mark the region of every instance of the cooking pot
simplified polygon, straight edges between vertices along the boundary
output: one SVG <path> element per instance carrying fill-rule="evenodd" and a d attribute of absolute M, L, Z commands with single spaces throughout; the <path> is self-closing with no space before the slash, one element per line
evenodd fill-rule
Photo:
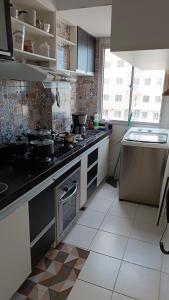
<path fill-rule="evenodd" d="M 52 137 L 51 130 L 47 129 L 42 129 L 36 128 L 38 129 L 29 129 L 27 132 L 27 136 L 29 141 L 41 139 L 52 139 Z"/>
<path fill-rule="evenodd" d="M 23 139 L 23 137 L 21 136 L 16 136 L 16 140 L 11 144 L 12 149 L 12 153 L 16 155 L 23 155 L 27 153 L 28 149 L 28 144 L 27 140 Z"/>
<path fill-rule="evenodd" d="M 32 152 L 34 157 L 49 157 L 54 155 L 54 144 L 53 140 L 47 139 L 43 139 L 45 140 L 34 140 L 30 142 L 30 144 L 32 148 Z"/>

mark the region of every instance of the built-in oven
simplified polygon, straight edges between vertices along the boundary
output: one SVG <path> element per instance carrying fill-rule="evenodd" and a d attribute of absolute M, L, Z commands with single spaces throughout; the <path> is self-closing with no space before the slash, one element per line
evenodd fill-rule
<path fill-rule="evenodd" d="M 64 237 L 72 227 L 78 216 L 79 210 L 80 201 L 79 196 L 80 166 L 80 162 L 69 169 L 56 179 L 52 178 L 49 186 L 42 190 L 41 186 L 36 192 L 36 196 L 32 198 L 29 202 L 29 213 L 30 229 L 31 255 L 32 267 L 36 265 L 38 262 L 44 255 L 51 246 L 55 247 Z"/>
<path fill-rule="evenodd" d="M 80 207 L 80 195 L 79 191 L 80 175 L 80 163 L 79 163 L 70 169 L 63 175 L 62 176 L 64 179 L 61 183 L 55 186 L 55 195 L 56 217 L 56 243 L 59 243 L 66 235 L 70 230 L 75 222 L 78 216 Z"/>

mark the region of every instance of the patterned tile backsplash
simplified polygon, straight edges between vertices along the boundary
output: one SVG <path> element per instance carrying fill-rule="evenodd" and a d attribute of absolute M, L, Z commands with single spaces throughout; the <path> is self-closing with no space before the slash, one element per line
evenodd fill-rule
<path fill-rule="evenodd" d="M 14 81 L 1 81 L 0 84 L 0 142 L 9 142 L 16 138 L 14 137 L 23 133 L 27 131 L 27 128 L 34 128 L 39 120 L 42 125 L 55 130 L 58 131 L 68 128 L 71 122 L 71 114 L 76 111 L 77 107 L 76 100 L 76 92 L 74 91 L 76 87 L 74 83 L 71 87 L 69 83 L 62 83 L 58 88 L 60 95 L 60 107 L 57 106 L 56 99 L 56 89 L 44 89 L 41 83 L 33 83 Z"/>

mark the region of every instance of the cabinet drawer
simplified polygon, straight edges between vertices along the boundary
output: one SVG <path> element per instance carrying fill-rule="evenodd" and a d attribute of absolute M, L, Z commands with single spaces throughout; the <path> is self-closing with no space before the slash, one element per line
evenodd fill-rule
<path fill-rule="evenodd" d="M 88 188 L 87 191 L 87 200 L 89 198 L 96 189 L 97 187 L 97 177 Z"/>
<path fill-rule="evenodd" d="M 51 246 L 54 243 L 55 239 L 55 225 L 54 223 L 51 227 L 38 241 L 31 249 L 31 259 L 32 267 L 36 265 L 40 259 L 41 259 Z"/>
<path fill-rule="evenodd" d="M 88 168 L 96 161 L 98 160 L 98 148 L 96 149 L 89 154 L 88 157 Z"/>
<path fill-rule="evenodd" d="M 29 202 L 29 208 L 30 228 L 30 241 L 32 242 L 45 227 L 52 221 L 55 216 L 55 210 L 54 195 L 54 191 L 53 187 L 50 187 L 43 191 Z"/>
<path fill-rule="evenodd" d="M 94 166 L 89 172 L 88 170 L 87 179 L 87 184 L 89 184 L 97 174 L 98 169 L 98 165 L 97 164 L 95 165 Z"/>

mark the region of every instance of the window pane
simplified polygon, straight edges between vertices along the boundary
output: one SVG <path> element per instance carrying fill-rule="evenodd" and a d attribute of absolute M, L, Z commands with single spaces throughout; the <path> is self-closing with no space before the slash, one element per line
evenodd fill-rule
<path fill-rule="evenodd" d="M 159 123 L 160 119 L 161 104 L 162 98 L 163 89 L 164 81 L 165 71 L 161 70 L 155 71 L 143 71 L 136 68 L 135 67 L 134 72 L 133 88 L 132 103 L 132 121 L 151 123 Z"/>
<path fill-rule="evenodd" d="M 132 65 L 120 59 L 117 56 L 110 52 L 110 49 L 105 49 L 105 56 L 103 88 L 103 105 L 102 118 L 108 120 L 116 120 L 127 121 L 128 119 L 129 104 L 130 92 L 131 77 L 132 71 Z"/>

